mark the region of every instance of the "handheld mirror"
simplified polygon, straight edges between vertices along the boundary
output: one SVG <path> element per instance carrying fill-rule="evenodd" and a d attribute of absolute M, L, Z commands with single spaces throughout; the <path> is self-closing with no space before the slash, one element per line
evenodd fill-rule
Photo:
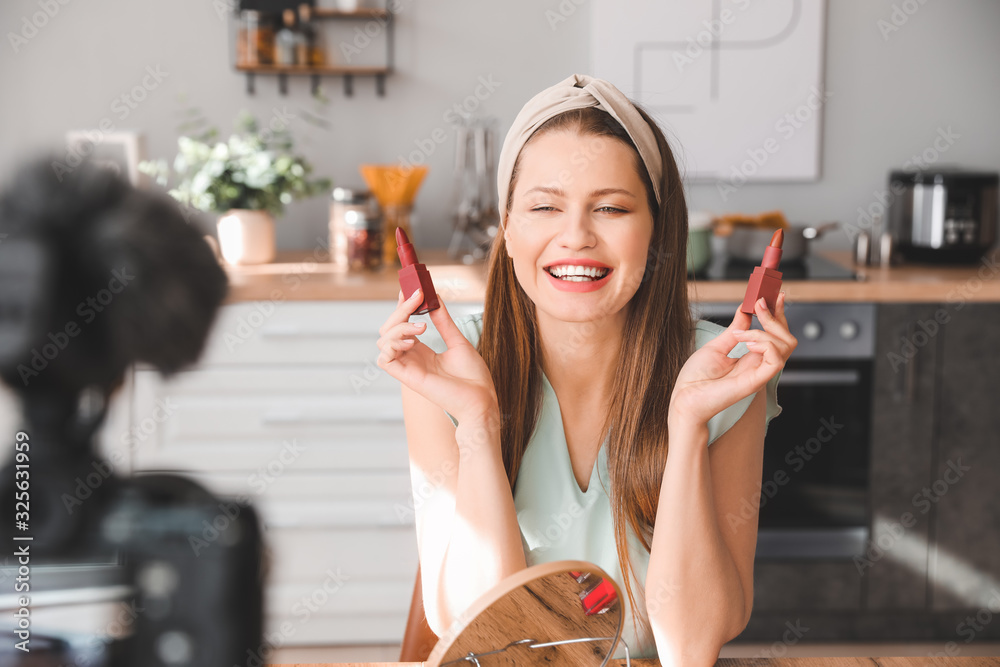
<path fill-rule="evenodd" d="M 621 636 L 623 618 L 621 592 L 613 579 L 595 565 L 587 562 L 566 560 L 535 565 L 508 577 L 478 599 L 441 637 L 425 663 L 426 667 L 455 667 L 540 664 L 570 667 L 604 667 L 610 659 Z"/>

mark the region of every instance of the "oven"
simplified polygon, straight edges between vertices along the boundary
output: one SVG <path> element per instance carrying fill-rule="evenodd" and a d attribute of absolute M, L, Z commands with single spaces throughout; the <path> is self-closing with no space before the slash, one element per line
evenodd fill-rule
<path fill-rule="evenodd" d="M 846 558 L 863 553 L 869 537 L 869 470 L 872 392 L 876 305 L 864 303 L 795 303 L 785 306 L 790 330 L 799 343 L 784 367 L 776 394 L 783 413 L 771 421 L 766 435 L 759 512 L 757 558 Z M 695 303 L 692 308 L 695 316 L 729 327 L 738 303 Z M 753 328 L 762 328 L 754 317 Z"/>

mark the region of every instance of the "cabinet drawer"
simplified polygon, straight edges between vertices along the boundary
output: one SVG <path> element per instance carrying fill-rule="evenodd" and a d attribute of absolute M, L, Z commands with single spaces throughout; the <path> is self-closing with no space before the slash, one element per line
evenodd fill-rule
<path fill-rule="evenodd" d="M 413 588 L 413 577 L 406 581 L 380 582 L 348 579 L 338 583 L 335 577 L 328 576 L 325 580 L 310 584 L 270 585 L 265 603 L 265 630 L 268 636 L 278 633 L 284 645 L 326 645 L 399 644 L 403 636 Z"/>
<path fill-rule="evenodd" d="M 312 583 L 277 584 L 269 588 L 270 595 L 265 604 L 265 612 L 269 615 L 297 618 L 303 616 L 304 610 L 310 610 L 322 616 L 343 618 L 355 615 L 390 614 L 403 615 L 407 614 L 413 590 L 415 573 L 407 580 L 387 581 L 354 579 L 346 576 L 343 571 L 332 570 L 323 580 Z"/>
<path fill-rule="evenodd" d="M 328 571 L 339 572 L 351 580 L 409 581 L 412 587 L 418 563 L 415 532 L 412 526 L 379 528 L 365 527 L 323 530 L 314 528 L 279 528 L 266 530 L 265 538 L 271 558 L 270 582 L 279 583 L 299 583 L 322 582 Z"/>
<path fill-rule="evenodd" d="M 354 364 L 370 365 L 376 369 L 378 330 L 396 307 L 396 301 L 262 301 L 232 304 L 221 308 L 208 340 L 200 365 L 267 364 Z M 482 310 L 482 304 L 465 304 L 455 303 L 448 306 L 453 319 Z M 413 316 L 414 321 L 430 321 L 428 316 Z"/>
<path fill-rule="evenodd" d="M 258 511 L 267 529 L 311 529 L 320 530 L 367 527 L 398 528 L 413 525 L 411 482 L 408 470 L 385 472 L 358 471 L 342 472 L 303 472 L 296 470 L 287 472 L 264 473 L 200 472 L 188 475 L 215 493 L 225 497 L 246 496 Z"/>
<path fill-rule="evenodd" d="M 300 363 L 305 364 L 357 363 L 370 359 L 373 365 L 379 351 L 375 344 L 379 336 L 378 329 L 395 307 L 395 303 L 388 301 L 314 302 L 258 301 L 228 305 L 220 310 L 200 362 L 201 366 L 255 363 L 274 364 Z"/>
<path fill-rule="evenodd" d="M 405 432 L 398 382 L 382 372 L 368 380 L 359 366 L 310 369 L 218 368 L 182 373 L 165 383 L 152 371 L 136 371 L 134 432 L 139 442 L 132 458 L 137 469 L 230 470 L 249 470 L 286 465 L 301 469 L 398 469 L 408 467 Z"/>

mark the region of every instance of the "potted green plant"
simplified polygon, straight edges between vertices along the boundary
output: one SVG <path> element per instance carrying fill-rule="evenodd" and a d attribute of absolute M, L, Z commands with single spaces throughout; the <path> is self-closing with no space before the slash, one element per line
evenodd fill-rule
<path fill-rule="evenodd" d="M 169 193 L 180 202 L 199 210 L 220 215 L 217 223 L 221 255 L 231 265 L 272 262 L 275 255 L 274 217 L 281 215 L 285 206 L 295 200 L 329 191 L 330 181 L 324 178 L 311 178 L 312 167 L 306 159 L 292 153 L 292 140 L 286 128 L 261 131 L 255 118 L 244 110 L 236 121 L 237 132 L 224 141 L 218 140 L 218 131 L 211 128 L 197 136 L 179 136 L 178 153 L 173 162 L 173 171 L 180 181 Z M 171 170 L 165 160 L 142 162 L 140 170 L 157 178 L 159 184 L 167 186 Z"/>

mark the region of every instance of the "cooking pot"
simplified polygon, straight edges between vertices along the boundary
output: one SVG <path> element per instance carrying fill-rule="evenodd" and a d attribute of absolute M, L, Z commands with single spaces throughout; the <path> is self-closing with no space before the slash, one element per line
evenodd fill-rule
<path fill-rule="evenodd" d="M 704 211 L 690 211 L 688 217 L 687 266 L 687 270 L 690 274 L 702 271 L 710 262 L 712 258 L 711 238 L 713 233 L 712 224 L 712 215 Z"/>
<path fill-rule="evenodd" d="M 746 225 L 734 225 L 726 241 L 726 250 L 729 258 L 759 264 L 774 232 L 779 227 L 753 227 Z M 784 228 L 784 237 L 782 247 L 782 262 L 793 262 L 803 259 L 808 253 L 809 242 L 826 232 L 839 226 L 839 222 L 834 221 L 814 226 L 803 227 L 794 225 Z"/>

